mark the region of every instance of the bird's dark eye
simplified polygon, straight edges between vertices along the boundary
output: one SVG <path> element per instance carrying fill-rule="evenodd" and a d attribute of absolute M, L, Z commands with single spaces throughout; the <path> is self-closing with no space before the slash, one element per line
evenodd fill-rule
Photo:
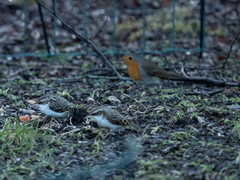
<path fill-rule="evenodd" d="M 132 60 L 132 57 L 129 57 L 129 60 Z"/>

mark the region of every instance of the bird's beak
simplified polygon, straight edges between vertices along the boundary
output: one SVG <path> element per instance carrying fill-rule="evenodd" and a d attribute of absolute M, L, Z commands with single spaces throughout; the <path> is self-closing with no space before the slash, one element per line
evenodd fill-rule
<path fill-rule="evenodd" d="M 90 115 L 89 115 L 85 117 L 85 119 L 89 119 L 93 117 Z"/>
<path fill-rule="evenodd" d="M 85 117 L 86 119 L 91 121 L 95 121 L 95 117 L 94 119 L 95 115 L 89 115 Z"/>
<path fill-rule="evenodd" d="M 118 58 L 117 61 L 122 61 L 123 59 L 122 58 Z"/>
<path fill-rule="evenodd" d="M 128 59 L 129 56 L 123 56 L 122 58 L 124 62 Z"/>
<path fill-rule="evenodd" d="M 33 104 L 32 107 L 32 109 L 36 110 L 40 110 L 40 109 L 38 104 Z"/>

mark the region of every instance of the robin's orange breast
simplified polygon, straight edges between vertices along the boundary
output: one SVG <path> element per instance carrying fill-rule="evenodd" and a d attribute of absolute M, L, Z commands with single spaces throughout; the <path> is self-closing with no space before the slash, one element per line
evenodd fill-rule
<path fill-rule="evenodd" d="M 139 63 L 137 63 L 133 60 L 129 60 L 126 58 L 125 60 L 124 58 L 124 63 L 127 65 L 128 73 L 131 79 L 135 80 L 136 81 L 142 81 L 142 77 L 140 72 L 140 68 L 138 64 Z"/>

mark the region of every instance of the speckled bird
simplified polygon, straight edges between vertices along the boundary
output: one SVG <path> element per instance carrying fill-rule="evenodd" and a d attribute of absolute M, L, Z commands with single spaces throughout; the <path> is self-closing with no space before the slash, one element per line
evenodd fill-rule
<path fill-rule="evenodd" d="M 110 128 L 110 129 L 115 131 L 130 127 L 136 130 L 140 129 L 138 128 L 140 127 L 129 120 L 124 116 L 117 111 L 118 110 L 113 109 L 103 106 L 95 106 L 97 107 L 92 107 L 88 109 L 89 115 L 93 120 L 97 122 L 99 126 L 106 127 Z"/>
<path fill-rule="evenodd" d="M 42 96 L 37 100 L 36 104 L 39 110 L 46 115 L 49 116 L 56 118 L 65 118 L 69 116 L 69 112 L 70 110 L 73 106 L 73 104 L 68 101 L 64 98 L 60 96 L 51 94 L 47 94 Z"/>

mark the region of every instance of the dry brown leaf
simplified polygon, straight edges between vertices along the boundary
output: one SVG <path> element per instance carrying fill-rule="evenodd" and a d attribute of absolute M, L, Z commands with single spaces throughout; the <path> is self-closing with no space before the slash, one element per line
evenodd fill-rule
<path fill-rule="evenodd" d="M 146 96 L 146 92 L 144 92 L 146 91 L 142 92 L 141 97 L 142 97 Z"/>
<path fill-rule="evenodd" d="M 92 98 L 88 97 L 87 100 L 87 102 L 91 101 L 94 102 L 96 101 Z"/>
<path fill-rule="evenodd" d="M 29 121 L 30 119 L 29 115 L 24 115 L 26 116 L 21 116 L 19 117 L 20 121 Z"/>
<path fill-rule="evenodd" d="M 28 103 L 33 104 L 35 104 L 37 102 L 33 100 L 29 100 Z"/>
<path fill-rule="evenodd" d="M 36 115 L 32 115 L 31 118 L 32 120 L 36 120 L 40 118 L 40 116 Z"/>
<path fill-rule="evenodd" d="M 0 108 L 0 111 L 4 111 L 4 109 L 2 108 Z"/>

